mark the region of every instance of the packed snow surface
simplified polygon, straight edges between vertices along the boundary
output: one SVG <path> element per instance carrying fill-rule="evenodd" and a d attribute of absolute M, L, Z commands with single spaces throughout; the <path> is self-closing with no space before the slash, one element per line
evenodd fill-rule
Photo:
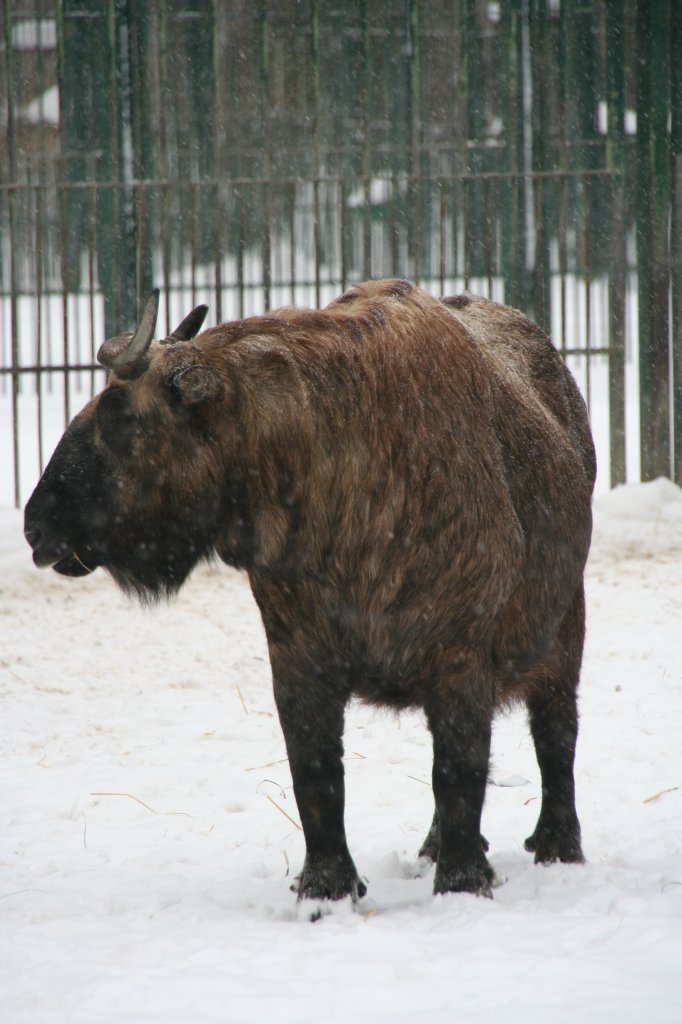
<path fill-rule="evenodd" d="M 432 896 L 433 872 L 415 879 L 416 852 L 431 820 L 430 740 L 421 714 L 386 714 L 355 703 L 349 710 L 346 737 L 347 821 L 350 849 L 370 889 L 355 912 L 346 902 L 312 925 L 288 890 L 305 852 L 282 739 L 275 713 L 264 636 L 246 578 L 219 566 L 198 570 L 175 603 L 147 612 L 124 600 L 104 571 L 77 581 L 33 569 L 18 513 L 6 509 L 0 517 L 0 680 L 3 698 L 0 863 L 0 1020 L 5 1024 L 159 1024 L 357 1022 L 598 1022 L 680 1024 L 682 1005 L 682 491 L 666 481 L 620 488 L 597 501 L 595 539 L 588 574 L 589 628 L 581 691 L 581 728 L 576 773 L 587 865 L 536 866 L 522 847 L 539 811 L 539 776 L 521 708 L 497 721 L 483 827 L 500 884 L 492 900 L 466 895 Z"/>

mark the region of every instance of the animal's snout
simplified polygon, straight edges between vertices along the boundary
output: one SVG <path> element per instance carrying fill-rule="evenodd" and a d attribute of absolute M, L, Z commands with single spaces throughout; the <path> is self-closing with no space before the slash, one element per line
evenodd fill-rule
<path fill-rule="evenodd" d="M 24 535 L 26 540 L 32 549 L 35 550 L 39 545 L 43 536 L 43 530 L 35 525 L 24 530 Z"/>
<path fill-rule="evenodd" d="M 35 565 L 40 568 L 52 565 L 67 552 L 65 544 L 55 543 L 50 530 L 45 524 L 39 524 L 34 521 L 29 524 L 25 521 L 24 535 L 33 552 L 33 560 Z"/>

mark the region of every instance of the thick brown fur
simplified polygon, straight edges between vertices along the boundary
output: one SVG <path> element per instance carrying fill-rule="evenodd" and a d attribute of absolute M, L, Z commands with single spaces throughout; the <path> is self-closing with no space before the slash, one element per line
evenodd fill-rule
<path fill-rule="evenodd" d="M 290 308 L 206 330 L 192 343 L 151 346 L 148 369 L 135 380 L 110 379 L 109 390 L 121 389 L 132 427 L 124 455 L 112 456 L 102 395 L 85 409 L 79 421 L 115 497 L 117 525 L 106 539 L 81 544 L 76 534 L 52 548 L 107 566 L 120 584 L 145 596 L 177 589 L 197 559 L 216 553 L 226 562 L 247 570 L 268 637 L 275 689 L 308 847 L 300 895 L 332 898 L 364 891 L 344 843 L 341 744 L 344 705 L 351 694 L 391 707 L 422 706 L 434 735 L 435 821 L 422 853 L 438 861 L 435 890 L 488 891 L 492 875 L 478 835 L 494 707 L 514 697 L 527 700 L 546 794 L 538 829 L 528 842 L 539 860 L 582 859 L 573 798 L 572 764 L 577 724 L 575 701 L 584 631 L 582 580 L 590 539 L 594 454 L 584 403 L 564 363 L 543 333 L 518 311 L 470 296 L 441 301 L 401 280 L 359 284 L 320 312 Z M 133 555 L 113 555 L 117 528 Z M 192 549 L 173 557 L 184 536 Z"/>

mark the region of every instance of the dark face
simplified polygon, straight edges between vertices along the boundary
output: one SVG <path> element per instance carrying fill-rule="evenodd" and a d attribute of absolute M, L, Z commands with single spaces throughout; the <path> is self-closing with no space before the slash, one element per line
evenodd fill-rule
<path fill-rule="evenodd" d="M 33 561 L 41 568 L 49 566 L 66 576 L 82 576 L 102 563 L 104 553 L 101 549 L 110 517 L 107 507 L 107 475 L 104 461 L 93 443 L 94 424 L 77 419 L 67 429 L 26 507 L 24 518 L 24 535 L 33 549 Z"/>
<path fill-rule="evenodd" d="M 83 576 L 102 565 L 123 589 L 149 601 L 176 591 L 197 562 L 212 553 L 220 496 L 206 484 L 216 479 L 211 460 L 212 445 L 206 443 L 205 415 L 198 402 L 187 404 L 158 373 L 148 372 L 138 382 L 114 383 L 88 405 L 67 428 L 25 509 L 25 537 L 32 548 L 34 563 L 68 576 Z"/>

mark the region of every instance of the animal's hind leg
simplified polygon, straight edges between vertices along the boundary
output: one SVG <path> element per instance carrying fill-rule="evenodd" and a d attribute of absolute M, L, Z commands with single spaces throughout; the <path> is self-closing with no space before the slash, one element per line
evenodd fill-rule
<path fill-rule="evenodd" d="M 542 781 L 542 801 L 540 814 L 534 833 L 525 840 L 526 849 L 535 853 L 535 863 L 568 862 L 583 862 L 579 824 L 575 804 L 574 761 L 578 727 L 577 694 L 585 631 L 585 614 L 584 591 L 581 584 L 559 630 L 560 650 L 558 668 L 548 673 L 539 687 L 535 687 L 527 700 L 531 733 L 533 738 Z"/>
<path fill-rule="evenodd" d="M 429 868 L 431 863 L 437 862 L 440 846 L 440 829 L 437 809 L 434 813 L 431 825 L 428 833 L 423 842 L 418 855 L 418 864 L 417 875 L 425 874 Z M 489 851 L 489 844 L 485 837 L 481 834 L 480 841 L 484 852 Z"/>
<path fill-rule="evenodd" d="M 494 873 L 486 858 L 480 835 L 480 823 L 487 779 L 491 731 L 493 688 L 485 674 L 472 668 L 466 677 L 461 676 L 449 686 L 435 686 L 425 708 L 429 726 L 433 736 L 433 788 L 437 814 L 425 845 L 428 854 L 437 853 L 434 893 L 469 892 L 490 896 Z"/>

